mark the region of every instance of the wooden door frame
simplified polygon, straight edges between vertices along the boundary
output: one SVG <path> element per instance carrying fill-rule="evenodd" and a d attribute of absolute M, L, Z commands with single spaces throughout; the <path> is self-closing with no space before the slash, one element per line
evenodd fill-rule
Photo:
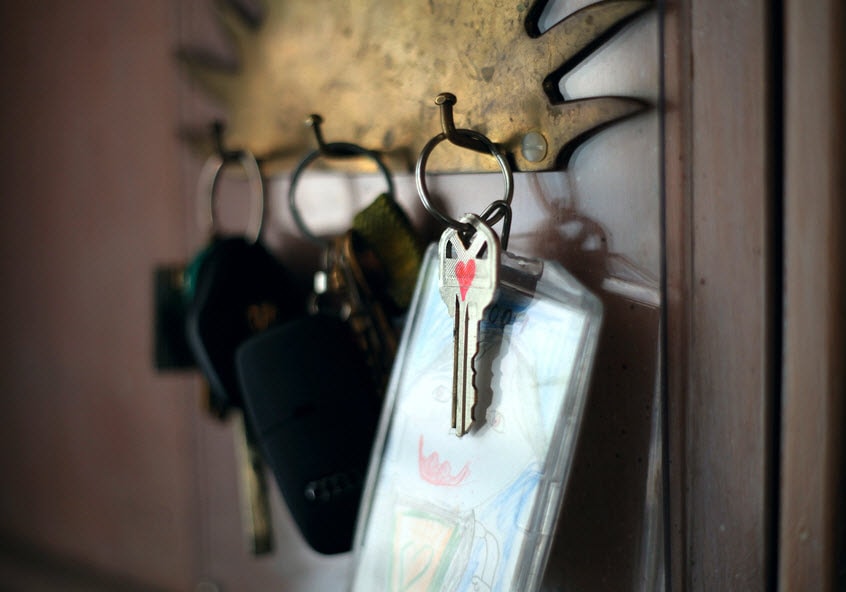
<path fill-rule="evenodd" d="M 846 10 L 841 0 L 808 2 L 789 0 L 785 2 L 785 154 L 784 181 L 785 231 L 784 286 L 784 370 L 781 431 L 781 472 L 778 589 L 783 590 L 843 590 L 843 516 L 844 440 L 844 337 L 846 326 L 844 319 L 844 237 L 846 185 L 844 138 L 846 133 L 846 68 L 844 36 L 846 32 Z"/>
<path fill-rule="evenodd" d="M 769 20 L 763 0 L 748 3 L 687 1 L 668 4 L 665 22 L 665 85 L 666 141 L 665 168 L 668 458 L 671 590 L 764 590 L 768 575 L 772 466 L 771 418 L 773 321 L 771 197 L 773 190 L 771 163 L 771 73 L 768 68 Z"/>
<path fill-rule="evenodd" d="M 843 248 L 844 128 L 843 9 L 837 0 L 818 1 L 812 9 L 802 0 L 732 2 L 680 0 L 666 3 L 663 22 L 665 263 L 669 580 L 672 590 L 831 590 L 835 584 L 836 502 L 844 451 L 839 428 L 843 418 Z"/>

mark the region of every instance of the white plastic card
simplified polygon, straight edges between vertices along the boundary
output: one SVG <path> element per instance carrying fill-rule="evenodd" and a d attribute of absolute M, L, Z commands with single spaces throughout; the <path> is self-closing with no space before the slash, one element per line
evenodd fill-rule
<path fill-rule="evenodd" d="M 356 555 L 352 588 L 355 592 L 531 591 L 540 585 L 577 440 L 601 319 L 601 303 L 556 263 L 502 254 L 499 293 L 483 318 L 479 332 L 480 348 L 475 362 L 478 399 L 472 430 L 459 439 L 450 428 L 453 356 L 453 322 L 439 293 L 437 246 L 428 248 L 392 374 L 361 508 L 354 547 Z"/>

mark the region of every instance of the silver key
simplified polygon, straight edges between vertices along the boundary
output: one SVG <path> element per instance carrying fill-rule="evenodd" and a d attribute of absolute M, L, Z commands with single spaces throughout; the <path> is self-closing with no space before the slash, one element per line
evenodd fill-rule
<path fill-rule="evenodd" d="M 499 241 L 495 233 L 482 219 L 472 214 L 466 214 L 460 222 L 472 225 L 474 232 L 467 246 L 463 243 L 458 230 L 449 228 L 442 234 L 439 244 L 439 281 L 440 293 L 454 321 L 454 357 L 451 425 L 459 437 L 467 433 L 474 420 L 474 410 L 477 400 L 474 360 L 479 350 L 478 334 L 479 324 L 486 309 L 493 301 L 498 282 L 500 251 Z"/>
<path fill-rule="evenodd" d="M 236 423 L 234 436 L 238 466 L 242 522 L 249 551 L 254 555 L 263 555 L 271 552 L 274 546 L 270 504 L 263 463 L 254 434 L 247 426 L 243 413 L 237 413 L 234 419 Z"/>

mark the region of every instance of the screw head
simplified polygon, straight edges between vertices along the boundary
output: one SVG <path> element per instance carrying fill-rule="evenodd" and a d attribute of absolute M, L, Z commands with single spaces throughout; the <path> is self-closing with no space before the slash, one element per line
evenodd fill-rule
<path fill-rule="evenodd" d="M 524 157 L 531 162 L 539 162 L 546 156 L 548 148 L 547 142 L 544 136 L 539 132 L 535 131 L 531 131 L 524 136 L 521 143 L 521 150 Z"/>

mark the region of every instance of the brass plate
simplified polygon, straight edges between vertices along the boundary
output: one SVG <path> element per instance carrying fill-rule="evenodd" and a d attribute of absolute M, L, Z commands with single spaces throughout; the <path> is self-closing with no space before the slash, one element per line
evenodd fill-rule
<path fill-rule="evenodd" d="M 317 0 L 303 1 L 267 0 L 262 7 L 262 19 L 253 21 L 231 0 L 216 3 L 219 19 L 232 39 L 236 66 L 198 51 L 182 51 L 181 58 L 192 78 L 222 104 L 228 115 L 223 141 L 229 149 L 248 148 L 272 169 L 289 169 L 316 144 L 312 132 L 303 123 L 311 112 L 323 116 L 326 141 L 354 142 L 386 154 L 392 167 L 411 168 L 422 146 L 440 131 L 439 114 L 433 100 L 443 90 L 456 95 L 455 125 L 483 133 L 507 151 L 517 171 L 540 171 L 565 167 L 572 149 L 589 134 L 614 121 L 644 109 L 642 101 L 623 97 L 597 97 L 565 101 L 558 88 L 561 77 L 616 31 L 620 25 L 651 6 L 646 0 L 607 0 L 584 7 L 542 34 L 537 23 L 548 0 L 532 3 L 516 0 Z M 438 148 L 427 169 L 434 172 L 498 170 L 495 159 L 469 150 Z M 529 132 L 538 132 L 546 148 L 525 155 L 520 145 Z M 200 134 L 211 151 L 210 135 Z"/>

